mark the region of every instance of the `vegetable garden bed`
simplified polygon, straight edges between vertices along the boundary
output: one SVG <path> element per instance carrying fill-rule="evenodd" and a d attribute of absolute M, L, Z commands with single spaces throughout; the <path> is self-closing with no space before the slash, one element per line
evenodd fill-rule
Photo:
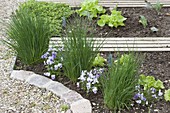
<path fill-rule="evenodd" d="M 170 112 L 170 102 L 170 90 L 168 90 L 170 86 L 170 52 L 168 52 L 170 48 L 170 8 L 161 8 L 157 10 L 153 8 L 149 9 L 145 8 L 118 8 L 111 12 L 106 8 L 107 14 L 112 14 L 116 22 L 108 23 L 114 19 L 103 20 L 99 22 L 104 11 L 99 7 L 101 14 L 93 14 L 92 16 L 88 13 L 81 13 L 86 15 L 91 22 L 97 26 L 95 29 L 89 23 L 78 23 L 72 24 L 65 20 L 69 20 L 74 23 L 76 19 L 80 22 L 81 19 L 85 22 L 86 17 L 83 18 L 74 16 L 69 17 L 71 12 L 67 5 L 61 5 L 55 6 L 51 4 L 49 8 L 47 3 L 42 3 L 36 11 L 32 11 L 36 6 L 34 2 L 30 2 L 27 6 L 23 6 L 20 11 L 24 10 L 25 11 L 23 7 L 30 8 L 32 12 L 33 18 L 43 17 L 43 19 L 52 26 L 45 25 L 48 27 L 42 28 L 43 25 L 29 16 L 23 19 L 30 19 L 27 23 L 31 23 L 34 20 L 31 27 L 27 26 L 24 30 L 27 30 L 27 36 L 21 32 L 20 38 L 25 37 L 28 39 L 30 38 L 34 41 L 26 42 L 22 45 L 27 50 L 22 51 L 22 47 L 18 46 L 22 41 L 20 43 L 15 40 L 18 45 L 12 46 L 18 53 L 18 59 L 16 60 L 15 69 L 22 69 L 32 71 L 36 73 L 44 75 L 51 79 L 56 80 L 62 83 L 66 86 L 80 93 L 83 97 L 88 99 L 91 101 L 94 113 L 105 112 L 103 113 L 108 113 L 112 111 L 117 112 L 128 113 L 143 112 L 141 113 L 152 112 L 157 112 L 166 113 Z M 45 36 L 50 38 L 50 34 L 44 34 L 46 33 L 43 29 L 52 33 L 52 35 L 62 35 L 60 31 L 63 26 L 63 34 L 66 33 L 65 38 L 63 37 L 52 38 L 53 44 L 56 45 L 56 39 L 58 45 L 61 41 L 64 46 L 64 52 L 62 48 L 51 48 L 42 50 L 42 47 L 48 47 L 47 43 L 50 39 L 46 39 Z M 87 37 L 91 36 L 90 33 L 94 33 L 94 39 L 101 41 L 103 46 L 99 47 L 94 41 Z M 135 53 L 123 52 L 119 53 L 115 52 L 115 48 L 122 51 L 127 51 L 132 49 L 142 51 L 146 51 Z M 12 29 L 13 32 L 8 32 L 9 37 L 16 37 L 15 30 L 12 26 L 9 31 Z M 59 17 L 55 18 L 56 10 L 54 7 L 64 7 L 57 13 Z M 43 38 L 45 45 L 38 45 L 40 40 L 36 38 Z M 39 12 L 44 8 L 49 11 L 48 14 Z M 93 51 L 96 48 L 101 48 L 100 54 L 95 53 L 99 50 Z M 37 26 L 40 26 L 39 31 L 36 35 Z M 67 10 L 64 15 L 62 15 L 62 10 Z M 28 52 L 31 59 L 26 59 Z M 67 19 L 59 16 L 60 15 L 68 17 Z M 49 13 L 51 9 L 54 13 Z M 18 15 L 22 17 L 27 15 Z M 110 104 L 108 99 L 112 100 Z M 14 17 L 13 21 L 17 22 Z M 104 39 L 104 43 L 100 39 Z M 30 51 L 27 47 L 31 47 Z M 160 51 L 158 52 L 150 52 L 152 51 Z M 167 92 L 165 96 L 163 92 Z M 34 55 L 39 55 L 34 58 Z M 54 29 L 57 24 L 56 30 Z M 42 63 L 43 59 L 45 63 Z M 82 88 L 83 84 L 84 82 L 84 87 Z M 113 85 L 115 87 L 109 87 Z M 110 81 L 113 79 L 114 82 Z M 104 17 L 109 17 L 108 15 Z M 36 54 L 37 52 L 41 54 Z M 108 94 L 109 96 L 104 96 Z M 141 63 L 141 65 L 137 66 Z M 87 78 L 83 77 L 87 76 Z"/>

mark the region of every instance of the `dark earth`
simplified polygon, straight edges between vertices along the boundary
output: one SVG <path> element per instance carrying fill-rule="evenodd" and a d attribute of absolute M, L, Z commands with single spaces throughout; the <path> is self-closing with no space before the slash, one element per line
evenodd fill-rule
<path fill-rule="evenodd" d="M 97 36 L 102 37 L 139 37 L 170 37 L 170 8 L 165 8 L 161 9 L 161 11 L 158 15 L 158 12 L 153 9 L 141 8 L 119 8 L 116 10 L 122 11 L 122 15 L 128 19 L 124 22 L 125 24 L 125 26 L 116 28 L 111 28 L 107 26 L 101 27 L 98 26 L 97 29 Z M 148 26 L 145 28 L 143 27 L 141 23 L 139 23 L 140 15 L 146 16 L 145 17 L 148 21 Z M 159 31 L 155 33 L 150 30 L 151 27 L 155 27 L 159 29 Z"/>
<path fill-rule="evenodd" d="M 106 26 L 101 28 L 102 27 L 97 27 L 97 31 L 96 36 L 111 37 L 165 37 L 170 38 L 170 8 L 164 8 L 162 9 L 160 14 L 158 16 L 158 14 L 155 10 L 151 9 L 141 8 L 118 8 L 118 10 L 121 10 L 124 17 L 128 18 L 125 22 L 126 27 L 111 28 Z M 170 52 L 139 52 L 145 56 L 142 64 L 140 69 L 140 73 L 142 73 L 146 75 L 151 75 L 159 79 L 164 82 L 166 89 L 170 88 L 170 80 L 169 83 L 170 77 Z M 91 101 L 93 109 L 93 113 L 111 113 L 111 111 L 109 110 L 104 106 L 102 92 L 100 91 L 96 94 L 92 94 L 86 95 L 86 93 L 79 88 L 76 87 L 76 84 L 71 82 L 68 78 L 61 76 L 56 80 L 62 83 L 66 86 L 73 90 L 77 91 L 79 93 L 85 98 L 89 99 Z M 165 100 L 161 100 L 161 101 L 154 103 L 150 109 L 150 113 L 170 113 L 170 102 L 165 102 Z M 21 63 L 19 59 L 16 59 L 15 69 L 22 69 L 32 71 L 39 74 L 43 74 L 46 70 L 42 63 L 32 66 L 26 66 Z M 132 106 L 129 110 L 125 109 L 120 112 L 122 113 L 149 113 L 148 107 L 136 106 Z M 140 15 L 144 15 L 148 20 L 148 24 L 147 28 L 143 28 L 143 26 L 137 21 L 139 21 L 139 17 Z M 156 27 L 160 30 L 159 31 L 155 33 L 154 33 L 149 29 L 154 26 Z M 115 56 L 116 52 L 112 54 Z M 107 55 L 107 52 L 103 54 Z"/>

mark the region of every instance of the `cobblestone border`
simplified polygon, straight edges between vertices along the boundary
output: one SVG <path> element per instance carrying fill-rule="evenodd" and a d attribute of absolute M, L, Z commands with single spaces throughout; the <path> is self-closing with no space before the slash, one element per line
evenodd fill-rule
<path fill-rule="evenodd" d="M 92 113 L 92 108 L 91 104 L 89 100 L 85 99 L 78 93 L 66 87 L 62 84 L 56 81 L 52 81 L 52 80 L 45 77 L 41 75 L 35 74 L 34 72 L 21 70 L 13 70 L 11 73 L 10 77 L 15 79 L 27 82 L 32 85 L 42 88 L 46 88 L 48 90 L 52 92 L 62 99 L 67 103 L 68 103 L 72 112 L 73 113 Z M 16 57 L 14 57 L 14 62 L 12 62 L 13 68 L 15 63 Z"/>

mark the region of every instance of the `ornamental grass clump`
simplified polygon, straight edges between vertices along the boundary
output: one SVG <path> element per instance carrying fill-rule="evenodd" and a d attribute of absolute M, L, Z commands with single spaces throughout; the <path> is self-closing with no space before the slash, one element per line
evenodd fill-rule
<path fill-rule="evenodd" d="M 103 75 L 101 77 L 100 81 L 102 85 L 103 92 L 104 98 L 104 103 L 106 106 L 107 107 L 115 112 L 129 106 L 131 102 L 131 100 L 135 92 L 135 86 L 137 85 L 138 79 L 138 71 L 140 64 L 141 61 L 139 55 L 132 53 L 127 54 L 129 55 L 122 55 L 121 59 L 120 57 L 114 62 L 112 64 L 109 68 L 107 72 Z"/>
<path fill-rule="evenodd" d="M 7 40 L 4 40 L 7 45 L 16 51 L 17 55 L 24 64 L 29 65 L 36 63 L 38 63 L 40 60 L 41 62 L 41 55 L 46 51 L 47 51 L 49 44 L 49 40 L 51 36 L 51 34 L 49 30 L 49 25 L 46 23 L 41 19 L 37 17 L 33 18 L 28 14 L 27 10 L 22 10 L 16 13 L 12 16 L 12 20 L 8 23 L 7 28 Z"/>
<path fill-rule="evenodd" d="M 87 18 L 82 18 L 78 17 L 74 19 L 76 20 L 69 21 L 66 26 L 66 30 L 65 28 L 64 33 L 65 34 L 62 38 L 62 42 L 64 46 L 63 59 L 64 71 L 67 77 L 71 79 L 72 81 L 76 82 L 80 75 L 82 70 L 85 70 L 90 71 L 91 67 L 92 69 L 93 62 L 103 42 L 102 41 L 98 42 L 93 38 L 93 33 L 95 29 L 93 25 Z"/>

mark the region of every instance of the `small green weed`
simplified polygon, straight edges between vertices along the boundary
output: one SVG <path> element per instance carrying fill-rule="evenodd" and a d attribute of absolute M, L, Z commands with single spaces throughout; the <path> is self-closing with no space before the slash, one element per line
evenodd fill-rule
<path fill-rule="evenodd" d="M 61 110 L 62 111 L 66 111 L 70 108 L 69 107 L 67 104 L 63 104 L 60 106 Z"/>
<path fill-rule="evenodd" d="M 161 4 L 159 0 L 156 2 L 157 3 L 153 5 L 153 9 L 155 9 L 159 14 L 163 6 L 163 4 Z"/>
<path fill-rule="evenodd" d="M 147 22 L 147 19 L 144 17 L 146 16 L 140 15 L 140 19 L 139 22 L 144 26 L 142 27 L 146 28 L 148 24 Z"/>

